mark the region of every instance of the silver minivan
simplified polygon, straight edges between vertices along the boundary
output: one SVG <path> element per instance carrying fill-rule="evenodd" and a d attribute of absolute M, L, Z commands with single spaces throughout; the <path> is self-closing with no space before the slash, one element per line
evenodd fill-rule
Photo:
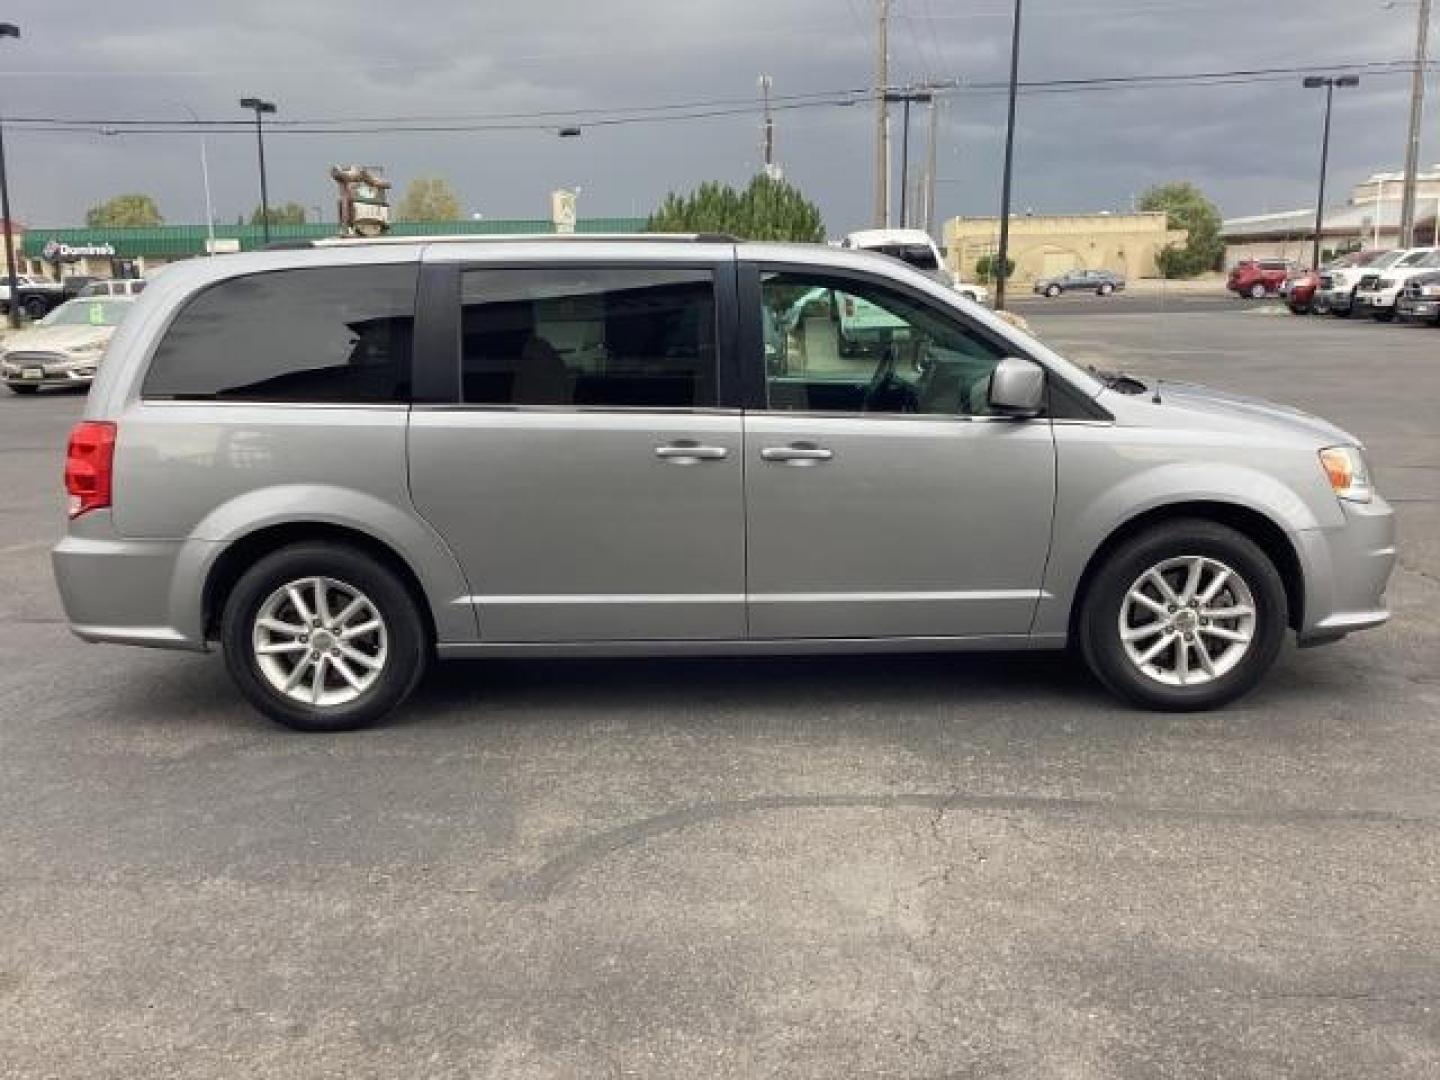
<path fill-rule="evenodd" d="M 1384 590 L 1395 557 L 1392 511 L 1373 489 L 1358 440 L 1323 420 L 1280 406 L 1200 388 L 1086 371 L 926 276 L 882 256 L 827 248 L 656 236 L 352 242 L 192 261 L 153 281 L 115 336 L 67 453 L 70 523 L 53 561 L 72 628 L 85 640 L 198 650 L 219 645 L 239 690 L 263 712 L 297 729 L 335 730 L 373 723 L 407 698 L 431 657 L 732 655 L 1075 648 L 1109 689 L 1145 707 L 1180 710 L 1214 707 L 1254 687 L 1292 630 L 1305 646 L 1385 622 Z"/>

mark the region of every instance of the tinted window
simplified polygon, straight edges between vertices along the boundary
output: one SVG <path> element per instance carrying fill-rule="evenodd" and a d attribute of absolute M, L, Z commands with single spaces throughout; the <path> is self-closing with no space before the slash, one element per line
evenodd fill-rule
<path fill-rule="evenodd" d="M 338 267 L 279 271 L 237 277 L 207 288 L 185 304 L 156 351 L 143 389 L 147 397 L 355 403 L 396 401 L 408 398 L 411 341 L 417 269 L 414 265 Z"/>
<path fill-rule="evenodd" d="M 715 307 L 711 274 L 703 269 L 581 269 L 479 270 L 465 272 L 462 289 L 462 370 L 464 400 L 483 404 L 613 407 L 703 407 L 716 405 Z"/>
<path fill-rule="evenodd" d="M 989 378 L 1004 353 L 960 323 L 959 318 L 874 282 L 806 274 L 768 273 L 762 277 L 768 406 L 772 410 L 861 413 L 911 413 L 954 416 L 987 414 Z"/>

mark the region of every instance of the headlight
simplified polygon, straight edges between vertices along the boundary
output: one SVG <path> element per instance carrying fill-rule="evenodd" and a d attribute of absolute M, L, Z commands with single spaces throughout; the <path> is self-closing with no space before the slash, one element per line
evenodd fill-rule
<path fill-rule="evenodd" d="M 1321 464 L 1337 497 L 1351 502 L 1368 503 L 1373 499 L 1374 491 L 1363 455 L 1357 446 L 1341 446 L 1322 449 L 1319 453 Z"/>

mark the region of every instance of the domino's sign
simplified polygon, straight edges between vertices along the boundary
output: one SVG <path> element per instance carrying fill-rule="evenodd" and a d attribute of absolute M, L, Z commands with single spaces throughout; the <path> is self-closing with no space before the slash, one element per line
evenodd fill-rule
<path fill-rule="evenodd" d="M 51 262 L 70 261 L 88 257 L 115 257 L 116 251 L 113 245 L 107 242 L 95 243 L 65 244 L 52 237 L 43 247 L 41 254 L 44 259 Z"/>

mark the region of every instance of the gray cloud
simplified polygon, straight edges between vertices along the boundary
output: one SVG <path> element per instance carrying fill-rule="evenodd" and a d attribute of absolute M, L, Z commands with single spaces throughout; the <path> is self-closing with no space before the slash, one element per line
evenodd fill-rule
<path fill-rule="evenodd" d="M 554 0 L 367 4 L 352 0 L 255 0 L 245 5 L 139 0 L 120 9 L 74 4 L 36 5 L 24 14 L 23 39 L 0 46 L 0 107 L 14 116 L 183 118 L 185 105 L 208 117 L 239 117 L 235 99 L 251 92 L 273 98 L 287 118 L 467 114 L 623 106 L 752 95 L 759 72 L 773 74 L 777 95 L 865 86 L 871 77 L 870 0 Z M 1039 212 L 1122 208 L 1149 183 L 1175 178 L 1195 179 L 1231 214 L 1303 206 L 1313 200 L 1321 99 L 1292 80 L 1274 84 L 1027 95 L 1021 100 L 1016 201 Z M 385 164 L 398 182 L 426 172 L 450 177 L 468 207 L 494 217 L 543 217 L 553 186 L 580 184 L 584 215 L 642 215 L 668 190 L 712 178 L 742 181 L 758 166 L 758 117 L 589 129 L 579 141 L 538 132 L 276 135 L 268 144 L 273 199 L 330 207 L 329 163 L 357 161 Z M 1303 6 L 1261 5 L 1242 0 L 1028 0 L 1022 75 L 1034 79 L 1404 59 L 1412 47 L 1414 12 L 1365 0 L 1316 0 Z M 16 217 L 39 226 L 77 222 L 86 207 L 122 190 L 151 191 L 171 221 L 199 221 L 202 205 L 195 136 L 24 132 L 8 133 Z M 981 82 L 1005 78 L 1009 29 L 1007 0 L 898 0 L 892 51 L 896 80 L 937 76 Z M 870 204 L 871 114 L 865 106 L 780 113 L 779 150 L 788 174 L 820 202 L 833 232 L 866 223 Z M 990 214 L 997 204 L 1004 96 L 957 94 L 943 112 L 941 213 Z M 1332 179 L 1340 191 L 1375 168 L 1398 169 L 1403 155 L 1408 77 L 1388 75 L 1337 96 Z M 210 137 L 218 216 L 231 221 L 256 205 L 253 142 L 242 134 Z M 1440 103 L 1433 104 L 1426 127 L 1440 127 Z M 1425 161 L 1440 149 L 1430 137 Z"/>

